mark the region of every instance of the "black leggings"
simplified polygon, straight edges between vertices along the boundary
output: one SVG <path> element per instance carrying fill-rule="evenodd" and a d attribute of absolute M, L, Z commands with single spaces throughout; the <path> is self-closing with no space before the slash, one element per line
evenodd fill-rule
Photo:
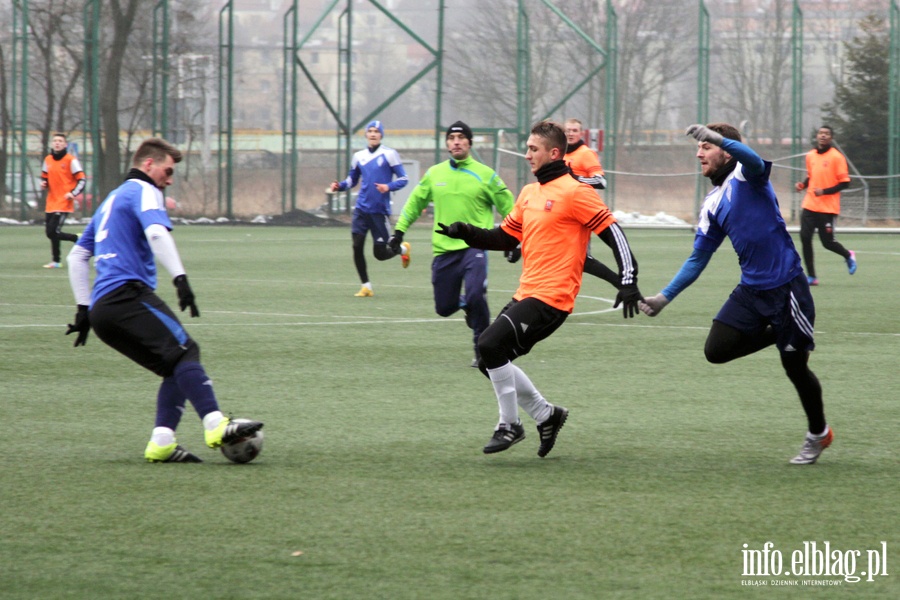
<path fill-rule="evenodd" d="M 365 283 L 369 281 L 364 253 L 365 234 L 358 234 L 354 233 L 352 236 L 352 243 L 354 263 L 358 272 L 361 282 Z M 376 259 L 380 261 L 388 260 L 396 255 L 392 249 L 384 243 L 373 243 L 373 254 Z"/>
<path fill-rule="evenodd" d="M 47 237 L 51 242 L 52 261 L 59 263 L 61 253 L 60 242 L 63 241 L 77 242 L 78 236 L 74 234 L 64 233 L 61 230 L 69 213 L 57 212 L 46 213 L 45 232 Z"/>
<path fill-rule="evenodd" d="M 808 367 L 809 352 L 791 351 L 780 351 L 780 357 L 785 373 L 796 389 L 808 421 L 808 430 L 815 434 L 823 432 L 826 426 L 821 385 L 815 374 Z M 775 343 L 775 331 L 769 326 L 758 334 L 754 335 L 743 333 L 732 327 L 715 320 L 709 332 L 704 351 L 708 361 L 715 364 L 722 364 L 758 351 Z"/>
<path fill-rule="evenodd" d="M 834 225 L 839 215 L 833 214 L 821 213 L 803 209 L 801 214 L 800 233 L 803 257 L 807 275 L 816 278 L 812 240 L 814 233 L 818 230 L 820 240 L 824 248 L 841 256 L 845 259 L 850 257 L 849 251 L 834 238 Z"/>

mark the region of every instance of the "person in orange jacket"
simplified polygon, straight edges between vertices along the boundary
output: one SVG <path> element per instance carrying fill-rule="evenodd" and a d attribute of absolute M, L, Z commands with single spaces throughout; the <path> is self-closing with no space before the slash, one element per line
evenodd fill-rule
<path fill-rule="evenodd" d="M 809 284 L 818 285 L 815 268 L 812 240 L 814 233 L 817 229 L 823 247 L 843 257 L 852 276 L 858 269 L 854 251 L 849 251 L 835 239 L 834 225 L 840 212 L 840 192 L 849 186 L 850 180 L 846 158 L 832 145 L 833 131 L 830 126 L 824 125 L 818 129 L 816 138 L 817 146 L 806 155 L 806 163 L 808 175 L 804 181 L 797 182 L 795 187 L 797 191 L 806 190 L 801 209 L 800 236 L 804 261 Z"/>
<path fill-rule="evenodd" d="M 67 139 L 64 133 L 54 133 L 51 143 L 52 152 L 44 158 L 42 167 L 41 188 L 47 190 L 45 228 L 46 236 L 51 242 L 51 262 L 42 266 L 49 269 L 61 268 L 60 255 L 60 241 L 77 242 L 78 235 L 62 232 L 66 217 L 74 211 L 75 197 L 82 192 L 86 184 L 85 175 L 77 158 L 67 152 Z"/>
<path fill-rule="evenodd" d="M 563 159 L 574 177 L 579 181 L 591 186 L 598 192 L 606 188 L 606 179 L 597 153 L 584 143 L 582 122 L 574 118 L 568 118 L 564 124 L 567 146 Z M 618 289 L 619 283 L 618 274 L 603 263 L 592 256 L 589 246 L 583 270 L 587 273 L 604 280 Z"/>

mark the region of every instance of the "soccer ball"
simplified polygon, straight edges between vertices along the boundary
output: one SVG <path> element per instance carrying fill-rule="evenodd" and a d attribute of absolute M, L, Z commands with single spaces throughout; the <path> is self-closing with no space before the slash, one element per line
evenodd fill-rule
<path fill-rule="evenodd" d="M 231 461 L 237 463 L 247 463 L 255 459 L 261 453 L 263 442 L 263 433 L 261 429 L 249 435 L 239 438 L 231 442 L 222 445 L 221 450 L 224 456 Z M 234 419 L 234 422 L 249 422 L 245 419 Z"/>

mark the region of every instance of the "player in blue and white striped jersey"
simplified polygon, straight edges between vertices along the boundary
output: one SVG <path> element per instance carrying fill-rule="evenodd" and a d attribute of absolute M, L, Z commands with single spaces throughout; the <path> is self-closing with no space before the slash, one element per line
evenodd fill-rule
<path fill-rule="evenodd" d="M 398 254 L 387 245 L 390 237 L 391 193 L 407 186 L 408 179 L 397 151 L 381 144 L 384 133 L 383 123 L 377 120 L 369 123 L 366 128 L 367 148 L 354 153 L 347 178 L 340 182 L 334 181 L 330 188 L 332 192 L 345 191 L 353 188 L 362 180 L 352 219 L 351 231 L 354 262 L 362 284 L 360 291 L 354 295 L 360 297 L 372 297 L 374 293 L 368 275 L 364 252 L 364 245 L 367 232 L 372 231 L 374 257 L 380 261 L 391 259 Z M 403 268 L 408 267 L 410 258 L 410 244 L 402 243 L 400 252 Z"/>
<path fill-rule="evenodd" d="M 200 347 L 185 331 L 175 314 L 155 292 L 157 281 L 156 259 L 171 274 L 182 312 L 188 307 L 193 318 L 200 314 L 171 232 L 172 224 L 166 212 L 163 190 L 172 183 L 175 164 L 183 159 L 181 152 L 163 139 L 151 137 L 136 149 L 126 181 L 107 196 L 68 256 L 69 277 L 77 305 L 75 323 L 69 325 L 66 335 L 77 332 L 75 347 L 85 345 L 91 328 L 103 342 L 143 367 L 163 377 L 156 398 L 156 421 L 144 455 L 149 462 L 203 462 L 175 441 L 175 431 L 184 412 L 186 401 L 190 401 L 202 421 L 206 445 L 215 448 L 261 429 L 263 424 L 256 421 L 230 419 L 221 412 L 209 378 L 200 362 Z M 90 261 L 93 256 L 97 273 L 92 290 L 90 280 Z"/>
<path fill-rule="evenodd" d="M 685 133 L 699 141 L 697 154 L 703 175 L 710 179 L 714 187 L 705 198 L 695 238 L 693 252 L 670 283 L 656 296 L 643 299 L 639 306 L 646 315 L 655 316 L 682 291 L 698 278 L 721 243 L 728 237 L 739 259 L 742 279 L 715 317 L 706 341 L 705 354 L 709 362 L 720 364 L 751 354 L 774 344 L 779 350 L 782 366 L 797 392 L 808 421 L 808 430 L 801 452 L 789 462 L 802 465 L 813 464 L 833 440 L 833 433 L 825 418 L 820 381 L 808 367 L 809 354 L 814 348 L 815 307 L 806 276 L 803 271 L 799 255 L 786 228 L 770 178 L 772 163 L 764 160 L 741 141 L 739 130 L 728 124 L 718 123 L 709 125 L 691 125 Z"/>

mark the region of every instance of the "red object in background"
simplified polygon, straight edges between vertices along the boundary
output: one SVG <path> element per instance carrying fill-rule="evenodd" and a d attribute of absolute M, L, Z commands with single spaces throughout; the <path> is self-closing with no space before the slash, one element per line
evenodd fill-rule
<path fill-rule="evenodd" d="M 604 130 L 600 129 L 584 129 L 582 132 L 582 139 L 586 146 L 595 150 L 599 153 L 603 153 L 604 137 Z"/>

